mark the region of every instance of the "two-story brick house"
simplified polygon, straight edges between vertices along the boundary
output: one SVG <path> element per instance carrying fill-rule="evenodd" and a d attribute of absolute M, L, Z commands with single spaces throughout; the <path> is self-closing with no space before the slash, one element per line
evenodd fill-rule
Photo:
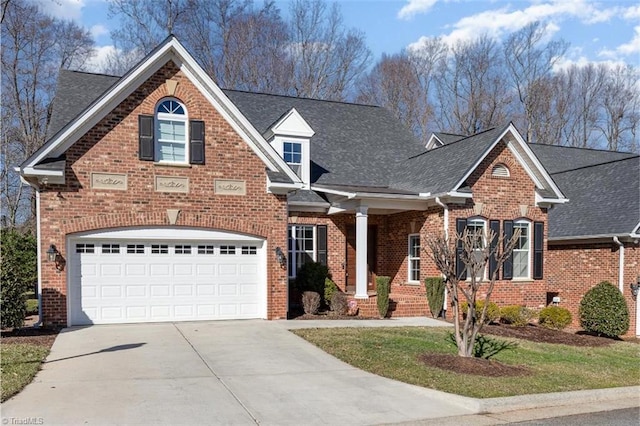
<path fill-rule="evenodd" d="M 327 263 L 335 283 L 360 301 L 363 311 L 371 306 L 376 275 L 390 275 L 396 315 L 426 314 L 423 278 L 439 274 L 424 249 L 427 235 L 459 232 L 466 227 L 510 233 L 518 227 L 523 235 L 511 262 L 501 273 L 493 298 L 498 304 L 522 304 L 535 307 L 547 304 L 548 209 L 568 200 L 512 124 L 468 137 L 438 134 L 425 148 L 387 111 L 379 107 L 224 90 L 219 89 L 174 37 L 170 37 L 123 77 L 61 71 L 49 141 L 21 165 L 21 176 L 37 189 L 41 303 L 43 323 L 61 325 L 250 318 L 287 318 L 289 306 L 288 283 L 302 264 L 311 260 Z"/>

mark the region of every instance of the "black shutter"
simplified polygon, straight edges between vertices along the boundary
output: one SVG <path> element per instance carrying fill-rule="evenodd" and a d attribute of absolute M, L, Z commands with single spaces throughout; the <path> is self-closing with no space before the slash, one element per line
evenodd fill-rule
<path fill-rule="evenodd" d="M 154 116 L 139 115 L 139 160 L 152 161 L 154 160 Z"/>
<path fill-rule="evenodd" d="M 543 279 L 543 249 L 544 227 L 544 222 L 534 222 L 533 239 L 534 244 L 533 263 L 533 279 Z"/>
<path fill-rule="evenodd" d="M 493 277 L 493 273 L 496 272 L 496 279 L 499 279 L 499 273 L 497 270 L 497 261 L 496 257 L 497 245 L 499 240 L 500 234 L 500 222 L 497 220 L 490 220 L 490 230 L 493 231 L 494 236 L 490 243 L 490 247 L 493 254 L 489 257 L 489 278 Z"/>
<path fill-rule="evenodd" d="M 204 141 L 205 134 L 204 121 L 190 120 L 190 164 L 205 164 L 205 159 Z"/>
<path fill-rule="evenodd" d="M 327 225 L 318 225 L 316 230 L 317 234 L 317 262 L 327 266 Z"/>
<path fill-rule="evenodd" d="M 513 278 L 513 251 L 503 264 L 502 279 L 509 280 Z M 504 220 L 503 223 L 504 240 L 503 245 L 503 250 L 513 236 L 513 220 Z"/>
<path fill-rule="evenodd" d="M 463 242 L 461 238 L 457 239 L 456 256 L 456 274 L 459 280 L 466 280 L 467 276 L 466 270 L 466 266 L 463 262 L 461 256 L 463 249 Z M 461 237 L 466 227 L 467 223 L 467 219 L 456 218 L 456 231 L 459 237 Z"/>

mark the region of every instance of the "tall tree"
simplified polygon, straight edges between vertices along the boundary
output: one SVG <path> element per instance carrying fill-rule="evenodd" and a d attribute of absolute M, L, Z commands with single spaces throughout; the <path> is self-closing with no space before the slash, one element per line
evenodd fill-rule
<path fill-rule="evenodd" d="M 11 0 L 6 6 L 1 32 L 3 44 L 1 56 L 2 83 L 2 127 L 1 131 L 2 149 L 1 155 L 2 181 L 1 198 L 3 219 L 6 225 L 12 226 L 30 219 L 33 213 L 28 206 L 33 205 L 31 191 L 20 180 L 13 169 L 44 143 L 47 134 L 57 74 L 60 68 L 70 68 L 81 69 L 92 54 L 93 42 L 89 32 L 70 21 L 55 19 L 43 13 L 36 4 L 22 0 Z"/>
<path fill-rule="evenodd" d="M 364 34 L 354 29 L 345 29 L 339 7 L 336 3 L 329 5 L 321 0 L 295 0 L 291 3 L 290 14 L 288 52 L 294 67 L 293 82 L 293 92 L 296 96 L 338 100 L 343 100 L 349 97 L 357 79 L 364 74 L 371 58 L 371 53 L 366 45 Z"/>
<path fill-rule="evenodd" d="M 474 40 L 458 42 L 451 48 L 448 59 L 442 68 L 437 80 L 439 112 L 436 119 L 442 130 L 468 135 L 499 125 L 503 125 L 508 119 L 508 108 L 512 97 L 508 88 L 504 84 L 503 64 L 496 42 L 485 35 Z"/>
<path fill-rule="evenodd" d="M 550 76 L 554 66 L 565 53 L 569 46 L 564 40 L 552 40 L 545 43 L 548 34 L 546 28 L 541 22 L 537 21 L 530 24 L 509 36 L 503 45 L 505 63 L 507 67 L 512 84 L 517 94 L 517 98 L 522 107 L 522 116 L 517 118 L 521 128 L 525 129 L 526 137 L 529 142 L 537 142 L 536 136 L 533 131 L 536 118 L 536 106 L 541 102 L 538 98 L 539 92 L 535 89 L 542 79 Z"/>
<path fill-rule="evenodd" d="M 606 78 L 601 93 L 601 113 L 597 126 L 598 130 L 603 133 L 608 150 L 626 150 L 636 152 L 640 151 L 638 130 L 640 130 L 640 89 L 640 71 L 629 65 L 619 65 L 606 71 Z"/>

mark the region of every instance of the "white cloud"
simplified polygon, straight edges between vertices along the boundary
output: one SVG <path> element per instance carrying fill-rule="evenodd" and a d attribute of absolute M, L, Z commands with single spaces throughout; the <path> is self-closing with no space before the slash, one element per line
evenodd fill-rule
<path fill-rule="evenodd" d="M 72 20 L 81 20 L 82 10 L 86 5 L 85 0 L 36 0 L 42 11 L 51 15 L 54 17 Z"/>
<path fill-rule="evenodd" d="M 438 0 L 407 0 L 407 4 L 403 6 L 400 10 L 397 15 L 398 18 L 408 20 L 412 18 L 416 15 L 428 12 Z"/>
<path fill-rule="evenodd" d="M 610 69 L 615 69 L 618 67 L 627 65 L 624 61 L 614 60 L 595 61 L 591 60 L 584 56 L 579 56 L 578 58 L 572 59 L 568 57 L 563 57 L 558 59 L 553 68 L 553 72 L 557 72 L 565 70 L 573 66 L 578 66 L 576 67 L 581 68 L 591 64 L 594 65 L 606 65 Z"/>
<path fill-rule="evenodd" d="M 104 25 L 100 24 L 96 24 L 90 28 L 91 35 L 92 35 L 94 39 L 95 39 L 101 36 L 109 33 L 109 32 L 108 28 Z"/>
<path fill-rule="evenodd" d="M 621 45 L 616 48 L 616 51 L 623 55 L 627 56 L 635 54 L 640 54 L 640 26 L 634 26 L 634 35 L 631 41 L 627 43 Z"/>
<path fill-rule="evenodd" d="M 626 9 L 623 14 L 623 18 L 627 20 L 631 20 L 640 19 L 640 5 L 636 6 L 632 6 Z"/>
<path fill-rule="evenodd" d="M 640 54 L 640 26 L 634 26 L 634 34 L 631 40 L 627 43 L 618 46 L 614 49 L 609 49 L 605 48 L 598 52 L 598 56 L 611 59 L 619 59 L 620 57 L 637 55 Z"/>
<path fill-rule="evenodd" d="M 517 31 L 529 24 L 536 21 L 546 21 L 548 33 L 554 33 L 560 30 L 559 22 L 569 18 L 576 18 L 586 24 L 591 24 L 610 20 L 620 9 L 611 7 L 598 9 L 597 5 L 585 0 L 553 0 L 544 2 L 534 2 L 527 7 L 514 10 L 511 5 L 497 9 L 487 10 L 477 14 L 465 17 L 452 25 L 453 29 L 449 34 L 443 36 L 443 40 L 450 44 L 460 41 L 473 39 L 483 33 L 495 38 L 501 38 L 503 35 Z M 421 44 L 419 40 L 412 45 L 413 46 Z"/>
<path fill-rule="evenodd" d="M 94 48 L 94 54 L 91 59 L 88 60 L 86 64 L 86 70 L 90 72 L 103 72 L 106 68 L 108 57 L 122 52 L 113 45 L 107 45 Z"/>

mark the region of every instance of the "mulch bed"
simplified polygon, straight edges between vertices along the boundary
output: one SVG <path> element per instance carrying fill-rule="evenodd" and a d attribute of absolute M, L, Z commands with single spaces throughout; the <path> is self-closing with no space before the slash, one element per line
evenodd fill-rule
<path fill-rule="evenodd" d="M 23 328 L 12 330 L 3 330 L 1 333 L 0 344 L 31 344 L 51 348 L 60 330 L 56 329 L 36 328 L 31 327 L 27 328 Z"/>
<path fill-rule="evenodd" d="M 543 327 L 532 325 L 521 327 L 516 327 L 504 325 L 485 325 L 482 329 L 481 333 L 504 337 L 521 339 L 539 343 L 563 344 L 571 346 L 586 347 L 599 347 L 608 346 L 616 342 L 622 340 L 591 335 L 584 333 L 572 333 L 563 331 L 548 329 Z"/>
<path fill-rule="evenodd" d="M 300 320 L 384 320 L 389 318 L 370 317 L 366 317 L 358 315 L 354 316 L 342 315 L 338 315 L 331 313 L 321 313 L 317 314 L 302 314 L 297 316 L 291 319 Z"/>
<path fill-rule="evenodd" d="M 531 374 L 530 370 L 523 366 L 515 366 L 503 364 L 499 362 L 487 359 L 470 357 L 469 358 L 451 354 L 424 354 L 418 357 L 426 365 L 463 374 L 476 375 L 491 377 L 504 377 L 525 376 Z"/>

